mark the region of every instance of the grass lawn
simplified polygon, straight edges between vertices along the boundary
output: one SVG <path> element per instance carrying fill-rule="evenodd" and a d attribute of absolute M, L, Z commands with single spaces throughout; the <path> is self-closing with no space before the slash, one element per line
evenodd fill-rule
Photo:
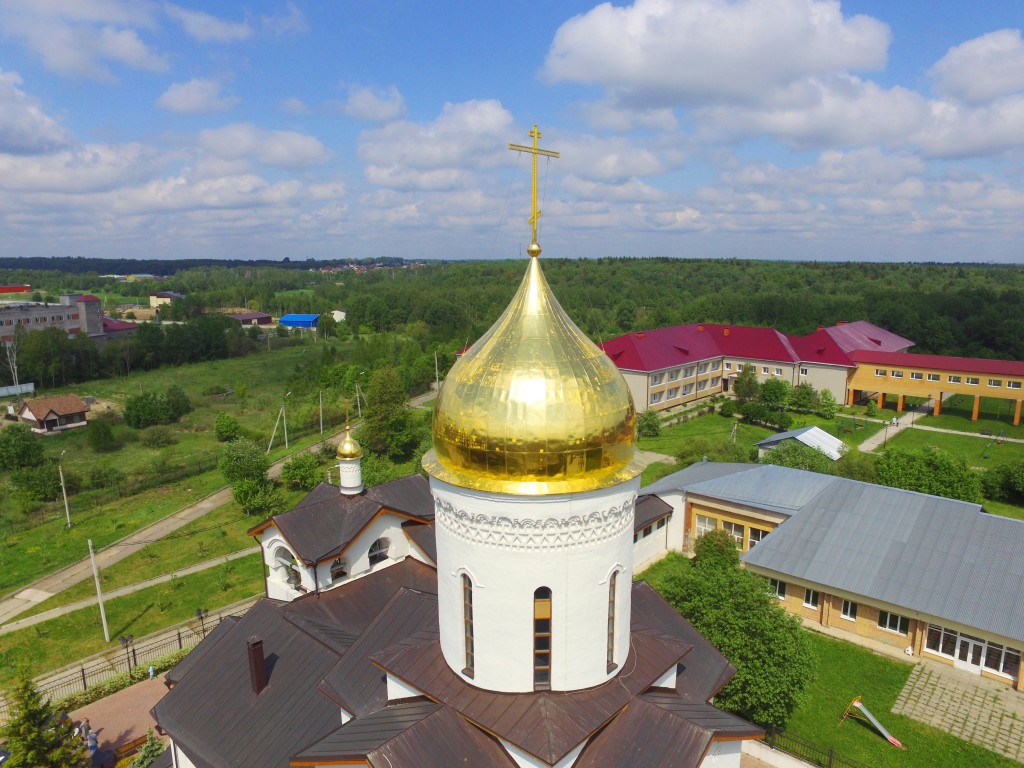
<path fill-rule="evenodd" d="M 246 534 L 247 529 L 259 522 L 259 518 L 247 515 L 233 501 L 190 523 L 169 536 L 148 545 L 140 551 L 101 571 L 101 584 L 106 592 L 180 570 L 195 564 L 239 551 L 255 545 L 256 541 Z M 79 583 L 39 604 L 32 609 L 16 616 L 19 619 L 95 596 L 94 580 L 90 579 Z M 305 492 L 287 492 L 287 507 L 291 507 Z"/>
<path fill-rule="evenodd" d="M 990 430 L 995 436 L 1004 430 L 1007 437 L 1024 438 L 1024 425 L 1013 426 L 1012 421 L 1015 405 L 1013 401 L 986 397 L 981 398 L 978 422 L 970 421 L 973 410 L 973 397 L 962 395 L 956 395 L 943 403 L 940 416 L 926 416 L 921 420 L 922 425 L 973 433 L 977 433 L 983 430 Z"/>
<path fill-rule="evenodd" d="M 832 420 L 827 420 L 814 414 L 801 414 L 793 413 L 793 424 L 791 429 L 797 429 L 810 426 L 816 426 L 831 435 L 837 437 L 852 448 L 858 446 L 868 438 L 884 429 L 884 424 L 859 418 L 845 417 L 841 415 Z"/>
<path fill-rule="evenodd" d="M 888 445 L 908 449 L 917 449 L 932 445 L 956 456 L 962 456 L 971 467 L 989 468 L 1019 460 L 1024 459 L 1024 444 L 1005 442 L 996 446 L 994 438 L 985 438 L 915 429 L 906 429 L 887 441 Z"/>
<path fill-rule="evenodd" d="M 263 592 L 264 579 L 261 555 L 255 554 L 200 573 L 184 577 L 119 598 L 106 601 L 105 606 L 112 643 L 104 642 L 98 606 L 92 606 L 19 631 L 0 636 L 0 688 L 10 685 L 19 664 L 28 664 L 34 676 L 59 667 L 70 661 L 103 651 L 123 652 L 117 640 L 120 635 L 131 634 L 138 638 L 193 617 L 197 608 L 216 609 Z"/>
<path fill-rule="evenodd" d="M 132 533 L 142 527 L 173 513 L 224 486 L 225 482 L 219 470 L 213 470 L 175 483 L 147 490 L 140 494 L 82 512 L 76 511 L 72 500 L 71 510 L 74 527 L 68 531 L 62 513 L 39 525 L 9 534 L 0 542 L 0 596 L 12 592 L 51 572 L 88 556 L 87 540 L 91 538 L 95 548 L 99 549 Z M 289 450 L 285 451 L 283 443 L 270 452 L 270 460 L 275 461 L 319 442 L 319 434 L 291 441 Z"/>
<path fill-rule="evenodd" d="M 725 417 L 715 414 L 709 414 L 668 426 L 662 427 L 659 437 L 641 437 L 637 445 L 641 450 L 652 451 L 673 456 L 685 447 L 686 443 L 696 438 L 705 439 L 712 443 L 724 442 L 729 439 L 733 425 L 737 424 L 737 442 L 751 447 L 757 442 L 774 433 L 774 431 L 766 428 L 746 424 L 729 417 Z"/>
<path fill-rule="evenodd" d="M 986 510 L 990 513 L 1017 519 L 1024 519 L 1024 507 L 1006 502 L 987 500 L 983 503 Z"/>
<path fill-rule="evenodd" d="M 874 768 L 1020 768 L 1020 764 L 906 717 L 892 714 L 891 710 L 912 669 L 910 664 L 880 656 L 856 645 L 809 632 L 809 640 L 817 662 L 817 673 L 808 688 L 805 699 L 793 715 L 787 728 L 788 733 L 813 742 L 825 748 L 834 746 L 838 754 Z M 888 730 L 907 747 L 906 751 L 894 748 L 868 724 L 848 718 L 840 727 L 840 718 L 851 700 L 857 695 Z"/>

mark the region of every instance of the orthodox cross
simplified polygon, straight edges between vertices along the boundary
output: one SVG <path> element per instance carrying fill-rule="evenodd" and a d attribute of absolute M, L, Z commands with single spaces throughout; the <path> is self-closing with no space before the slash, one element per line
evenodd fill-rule
<path fill-rule="evenodd" d="M 542 135 L 535 123 L 528 135 L 533 139 L 532 147 L 510 143 L 507 147 L 511 150 L 530 153 L 532 157 L 532 214 L 529 220 L 532 228 L 532 239 L 528 251 L 531 256 L 537 256 L 540 252 L 537 236 L 537 226 L 541 212 L 537 206 L 537 159 L 539 155 L 557 158 L 561 155 L 557 152 L 538 148 L 538 141 Z"/>

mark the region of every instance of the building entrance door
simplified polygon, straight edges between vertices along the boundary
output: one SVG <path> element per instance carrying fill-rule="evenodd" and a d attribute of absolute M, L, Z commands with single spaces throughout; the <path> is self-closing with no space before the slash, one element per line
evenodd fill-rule
<path fill-rule="evenodd" d="M 961 634 L 958 640 L 958 645 L 956 658 L 954 661 L 954 667 L 961 669 L 975 672 L 980 674 L 985 645 L 984 641 L 968 635 Z"/>

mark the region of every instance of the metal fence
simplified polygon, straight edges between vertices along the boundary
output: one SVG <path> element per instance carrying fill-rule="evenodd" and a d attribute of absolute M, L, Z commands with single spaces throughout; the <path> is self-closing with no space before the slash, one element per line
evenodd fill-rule
<path fill-rule="evenodd" d="M 119 674 L 129 672 L 139 666 L 146 667 L 153 661 L 178 650 L 192 649 L 226 617 L 243 615 L 255 600 L 247 600 L 240 604 L 236 604 L 211 614 L 202 621 L 193 619 L 148 641 L 130 644 L 120 651 L 108 651 L 102 657 L 86 660 L 60 674 L 36 679 L 36 689 L 52 702 L 73 694 L 82 692 Z M 5 695 L 0 695 L 0 724 L 6 723 L 8 715 L 8 702 Z"/>
<path fill-rule="evenodd" d="M 764 742 L 773 748 L 786 753 L 823 768 L 871 768 L 837 753 L 834 747 L 824 747 L 801 738 L 781 732 L 769 731 Z"/>

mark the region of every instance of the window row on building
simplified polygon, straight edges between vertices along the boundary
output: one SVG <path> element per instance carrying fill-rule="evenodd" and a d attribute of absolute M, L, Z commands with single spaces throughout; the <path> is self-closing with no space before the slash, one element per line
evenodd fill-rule
<path fill-rule="evenodd" d="M 752 548 L 771 532 L 770 529 L 751 526 L 740 522 L 726 520 L 704 514 L 696 514 L 694 520 L 694 539 L 698 538 L 708 532 L 720 529 L 726 531 L 737 545 L 740 551 L 746 551 Z"/>
<path fill-rule="evenodd" d="M 946 383 L 979 386 L 982 378 L 975 376 L 964 376 L 957 374 L 948 374 Z M 881 378 L 889 377 L 895 379 L 900 379 L 904 377 L 904 371 L 895 369 L 875 368 L 875 376 Z M 924 374 L 918 371 L 910 371 L 909 379 L 918 381 L 926 378 L 930 382 L 941 382 L 941 374 L 933 373 Z M 989 388 L 1002 388 L 1004 384 L 1003 379 L 988 378 L 986 383 Z M 1005 382 L 1005 387 L 1011 389 L 1021 389 L 1022 382 L 1009 380 Z"/>

